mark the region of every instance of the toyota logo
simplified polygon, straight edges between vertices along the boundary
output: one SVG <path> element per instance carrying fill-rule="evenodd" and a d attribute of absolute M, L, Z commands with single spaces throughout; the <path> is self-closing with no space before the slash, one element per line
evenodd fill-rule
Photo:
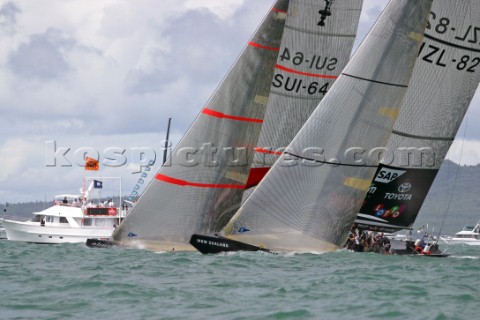
<path fill-rule="evenodd" d="M 411 188 L 411 184 L 409 183 L 404 183 L 399 186 L 398 191 L 402 193 L 408 192 Z"/>

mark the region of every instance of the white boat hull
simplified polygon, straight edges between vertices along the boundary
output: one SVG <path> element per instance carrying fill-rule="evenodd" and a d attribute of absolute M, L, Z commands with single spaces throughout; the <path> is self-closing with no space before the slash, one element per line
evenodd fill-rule
<path fill-rule="evenodd" d="M 65 243 L 85 243 L 88 238 L 108 239 L 112 235 L 114 228 L 110 227 L 106 228 L 90 227 L 83 227 L 75 228 L 67 226 L 65 227 L 49 227 L 41 226 L 37 223 L 29 221 L 24 222 L 12 220 L 4 220 L 3 223 L 8 240 L 28 242 L 52 244 Z"/>
<path fill-rule="evenodd" d="M 441 239 L 449 244 L 460 244 L 475 245 L 479 245 L 480 247 L 480 239 L 476 239 L 460 238 L 456 238 L 454 237 L 450 238 L 448 237 L 444 238 L 442 237 Z"/>

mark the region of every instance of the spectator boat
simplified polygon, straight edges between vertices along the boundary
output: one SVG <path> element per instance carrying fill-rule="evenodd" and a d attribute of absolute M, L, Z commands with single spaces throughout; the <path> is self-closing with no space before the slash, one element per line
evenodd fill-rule
<path fill-rule="evenodd" d="M 126 214 L 127 210 L 127 206 L 118 207 L 110 200 L 103 202 L 99 200 L 94 202 L 88 198 L 93 185 L 100 180 L 92 180 L 91 184 L 87 191 L 83 195 L 67 194 L 56 195 L 52 206 L 40 212 L 34 212 L 32 218 L 26 221 L 19 220 L 18 218 L 3 218 L 3 224 L 6 234 L 8 240 L 51 244 L 84 242 L 89 238 L 105 239 L 111 236 L 116 226 L 122 221 Z"/>
<path fill-rule="evenodd" d="M 476 225 L 467 225 L 460 231 L 455 234 L 456 235 L 443 237 L 441 239 L 446 242 L 450 244 L 461 244 L 476 245 L 480 245 L 480 219 Z"/>

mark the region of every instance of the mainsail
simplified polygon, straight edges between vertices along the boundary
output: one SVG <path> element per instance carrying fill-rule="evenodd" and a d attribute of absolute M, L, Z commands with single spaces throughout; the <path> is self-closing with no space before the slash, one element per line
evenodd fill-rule
<path fill-rule="evenodd" d="M 391 1 L 335 83 L 297 135 L 266 176 L 224 229 L 225 237 L 278 251 L 326 251 L 339 248 L 344 244 L 378 164 L 368 166 L 356 157 L 363 151 L 385 146 L 403 101 L 423 36 L 431 4 L 430 0 L 398 0 Z"/>
<path fill-rule="evenodd" d="M 289 0 L 277 0 L 272 9 L 268 14 L 238 59 L 173 152 L 166 165 L 162 166 L 155 178 L 148 186 L 126 218 L 113 234 L 114 240 L 129 246 L 135 245 L 154 250 L 194 250 L 188 243 L 192 232 L 213 232 L 222 228 L 236 211 L 240 204 L 242 195 L 245 188 L 254 151 L 252 147 L 256 145 L 268 100 L 274 67 L 276 63 L 289 4 Z"/>
<path fill-rule="evenodd" d="M 350 56 L 355 38 L 363 0 L 296 0 L 290 1 L 289 14 L 286 22 L 278 59 L 275 69 L 269 101 L 253 161 L 251 173 L 247 187 L 253 186 L 257 184 L 295 136 L 324 96 L 332 86 L 335 80 L 346 65 Z"/>
<path fill-rule="evenodd" d="M 263 171 L 250 171 L 254 150 L 262 127 L 267 126 L 267 137 L 277 130 L 284 132 L 282 140 L 274 139 L 276 145 L 286 145 L 311 112 L 312 103 L 317 104 L 345 64 L 350 54 L 363 0 L 335 0 L 336 5 L 326 8 L 324 4 L 334 2 L 319 0 L 292 0 L 278 2 L 231 71 L 173 153 L 172 166 L 162 168 L 113 237 L 122 242 L 137 243 L 155 250 L 192 249 L 187 243 L 194 232 L 219 232 L 239 208 L 244 190 L 263 177 Z M 191 166 L 178 164 L 182 160 L 187 161 Z M 294 82 L 294 92 L 288 92 Z M 264 120 L 265 104 L 268 113 Z M 286 115 L 289 119 L 284 120 L 280 118 Z"/>
<path fill-rule="evenodd" d="M 384 158 L 378 168 L 355 224 L 362 229 L 393 232 L 405 228 L 411 228 L 439 169 L 455 136 L 480 81 L 480 2 L 472 0 L 435 0 L 430 13 L 424 40 L 421 45 L 411 82 L 399 116 L 385 150 L 382 151 Z"/>

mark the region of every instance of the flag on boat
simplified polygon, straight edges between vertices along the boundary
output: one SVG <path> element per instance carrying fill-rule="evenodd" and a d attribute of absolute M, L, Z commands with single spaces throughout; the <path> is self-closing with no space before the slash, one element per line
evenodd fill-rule
<path fill-rule="evenodd" d="M 99 169 L 99 161 L 95 159 L 88 157 L 86 159 L 85 166 L 85 170 L 94 171 L 100 170 Z"/>
<path fill-rule="evenodd" d="M 102 181 L 96 180 L 94 180 L 94 188 L 102 188 L 103 186 L 103 185 Z"/>

